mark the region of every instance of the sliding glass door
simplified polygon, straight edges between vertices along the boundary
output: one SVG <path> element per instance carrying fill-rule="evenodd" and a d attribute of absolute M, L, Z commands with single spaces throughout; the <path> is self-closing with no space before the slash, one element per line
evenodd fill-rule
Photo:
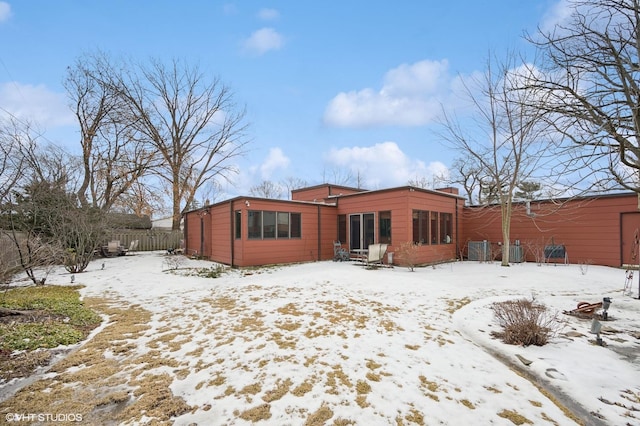
<path fill-rule="evenodd" d="M 350 250 L 367 249 L 369 245 L 374 243 L 374 230 L 375 228 L 374 213 L 361 213 L 359 214 L 353 214 L 349 216 L 350 239 L 349 244 Z"/>

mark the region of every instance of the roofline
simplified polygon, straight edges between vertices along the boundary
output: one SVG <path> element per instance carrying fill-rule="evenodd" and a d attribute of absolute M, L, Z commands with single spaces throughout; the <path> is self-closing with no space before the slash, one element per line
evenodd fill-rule
<path fill-rule="evenodd" d="M 291 193 L 297 192 L 317 189 L 325 187 L 331 188 L 344 189 L 352 191 L 362 192 L 369 191 L 362 188 L 358 188 L 341 185 L 328 183 L 324 183 L 316 185 L 301 188 L 291 189 Z M 333 195 L 332 193 L 328 195 Z"/>
<path fill-rule="evenodd" d="M 362 192 L 355 193 L 351 194 L 343 194 L 332 196 L 336 198 L 348 197 L 352 197 L 367 194 L 375 193 L 388 192 L 402 190 L 417 191 L 441 196 L 445 196 L 460 199 L 465 199 L 467 198 L 459 194 L 454 194 L 442 191 L 435 189 L 429 189 L 408 185 L 403 186 L 394 187 L 372 190 L 362 190 Z"/>
<path fill-rule="evenodd" d="M 280 199 L 250 196 L 236 196 L 236 197 L 228 199 L 191 210 L 184 212 L 183 215 L 204 210 L 223 205 L 232 203 L 238 201 L 257 201 L 278 202 L 285 203 L 302 204 L 322 206 L 335 207 L 335 204 L 322 202 L 297 200 Z"/>
<path fill-rule="evenodd" d="M 582 201 L 591 199 L 608 198 L 620 197 L 637 196 L 640 198 L 640 194 L 632 191 L 626 191 L 624 192 L 604 193 L 598 194 L 598 193 L 587 195 L 580 195 L 571 197 L 551 198 L 528 200 L 521 200 L 513 201 L 512 204 L 524 204 L 528 202 L 534 203 L 565 202 L 574 200 L 578 200 Z M 491 206 L 499 206 L 501 203 L 495 203 L 491 204 L 475 204 L 465 206 L 468 208 L 479 208 Z"/>

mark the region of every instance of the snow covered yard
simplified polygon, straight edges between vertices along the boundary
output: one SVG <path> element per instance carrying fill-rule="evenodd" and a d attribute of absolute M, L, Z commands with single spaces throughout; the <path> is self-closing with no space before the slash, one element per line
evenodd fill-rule
<path fill-rule="evenodd" d="M 180 271 L 167 271 L 166 255 L 156 252 L 106 259 L 104 271 L 97 265 L 77 277 L 87 301 L 102 309 L 111 319 L 93 338 L 38 381 L 14 396 L 16 411 L 29 394 L 46 393 L 54 401 L 86 394 L 99 395 L 99 404 L 77 406 L 86 420 L 112 418 L 118 423 L 168 422 L 182 425 L 303 424 L 369 425 L 444 424 L 640 424 L 640 343 L 638 332 L 640 301 L 621 295 L 626 272 L 613 268 L 571 265 L 520 264 L 505 268 L 493 263 L 462 262 L 417 269 L 414 273 L 400 267 L 371 270 L 349 263 L 324 262 L 229 271 L 214 279 L 191 275 L 194 267 L 211 268 L 211 262 L 185 260 Z M 560 314 L 565 325 L 551 343 L 541 347 L 518 347 L 501 344 L 490 333 L 499 330 L 490 307 L 494 301 L 534 297 L 555 311 L 572 310 L 581 301 L 596 302 L 611 296 L 610 321 L 603 322 L 604 347 L 595 345 L 590 321 Z M 49 281 L 68 283 L 68 276 L 61 272 Z"/>

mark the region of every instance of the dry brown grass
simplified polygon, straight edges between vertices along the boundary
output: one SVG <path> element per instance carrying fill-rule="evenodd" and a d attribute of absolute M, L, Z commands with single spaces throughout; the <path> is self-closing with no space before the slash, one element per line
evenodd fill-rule
<path fill-rule="evenodd" d="M 109 317 L 109 323 L 89 341 L 53 366 L 50 370 L 55 376 L 36 381 L 0 404 L 0 410 L 7 412 L 52 412 L 80 414 L 87 424 L 101 424 L 106 422 L 141 421 L 143 414 L 152 417 L 159 423 L 168 422 L 172 416 L 183 414 L 191 409 L 183 400 L 172 395 L 169 386 L 173 379 L 167 374 L 152 374 L 153 369 L 157 367 L 179 368 L 179 363 L 172 359 L 166 358 L 158 351 L 150 351 L 140 357 L 135 350 L 132 341 L 141 337 L 150 330 L 151 314 L 137 305 L 122 306 L 106 299 L 87 298 L 83 301 L 88 307 Z"/>
<path fill-rule="evenodd" d="M 333 417 L 333 412 L 330 408 L 325 405 L 323 405 L 308 417 L 304 424 L 306 426 L 321 426 L 325 425 L 327 421 Z"/>
<path fill-rule="evenodd" d="M 516 412 L 511 410 L 505 409 L 498 413 L 497 414 L 498 416 L 509 420 L 514 424 L 517 425 L 530 424 L 534 424 L 530 420 Z"/>
<path fill-rule="evenodd" d="M 267 403 L 255 407 L 241 412 L 236 413 L 237 416 L 244 420 L 250 421 L 254 423 L 263 420 L 268 420 L 272 415 L 270 411 L 271 406 Z"/>

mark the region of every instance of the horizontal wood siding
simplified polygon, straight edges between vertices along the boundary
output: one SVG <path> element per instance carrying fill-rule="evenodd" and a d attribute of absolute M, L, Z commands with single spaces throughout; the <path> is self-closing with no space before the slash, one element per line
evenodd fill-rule
<path fill-rule="evenodd" d="M 250 208 L 243 206 L 241 215 L 243 219 L 242 230 L 243 237 L 240 245 L 236 240 L 234 264 L 238 266 L 251 266 L 271 264 L 305 262 L 332 258 L 332 250 L 331 235 L 336 233 L 330 229 L 336 229 L 335 220 L 335 207 L 331 206 L 276 202 L 265 200 L 251 200 Z M 301 238 L 275 239 L 248 239 L 247 225 L 246 221 L 248 210 L 270 211 L 296 213 L 301 213 Z M 319 246 L 319 220 L 323 221 L 322 234 L 322 239 Z"/>
<path fill-rule="evenodd" d="M 613 266 L 622 265 L 621 252 L 621 213 L 637 211 L 637 195 L 633 195 L 610 196 L 585 200 L 581 199 L 569 201 L 561 205 L 545 202 L 531 203 L 530 213 L 536 216 L 527 216 L 526 206 L 522 203 L 514 206 L 510 233 L 511 245 L 518 239 L 523 247 L 527 261 L 536 261 L 535 251 L 552 244 L 565 245 L 570 263 L 589 263 Z M 486 240 L 495 243 L 502 242 L 500 207 L 490 208 L 466 208 L 464 214 L 465 242 Z"/>
<path fill-rule="evenodd" d="M 231 218 L 230 204 L 226 203 L 211 210 L 208 226 L 208 236 L 206 244 L 206 253 L 208 253 L 209 258 L 221 263 L 227 264 L 231 264 L 231 233 L 233 228 Z"/>
<path fill-rule="evenodd" d="M 453 217 L 453 229 L 452 244 L 440 244 L 419 246 L 419 252 L 418 263 L 425 264 L 449 260 L 456 258 L 455 229 L 456 211 L 456 198 L 408 188 L 400 188 L 395 190 L 383 191 L 361 194 L 340 198 L 338 205 L 338 214 L 375 213 L 375 239 L 378 243 L 379 233 L 379 219 L 378 212 L 383 211 L 391 211 L 391 243 L 386 252 L 393 252 L 399 248 L 401 244 L 413 240 L 412 210 L 424 210 L 451 213 Z M 464 203 L 460 199 L 459 204 Z"/>

